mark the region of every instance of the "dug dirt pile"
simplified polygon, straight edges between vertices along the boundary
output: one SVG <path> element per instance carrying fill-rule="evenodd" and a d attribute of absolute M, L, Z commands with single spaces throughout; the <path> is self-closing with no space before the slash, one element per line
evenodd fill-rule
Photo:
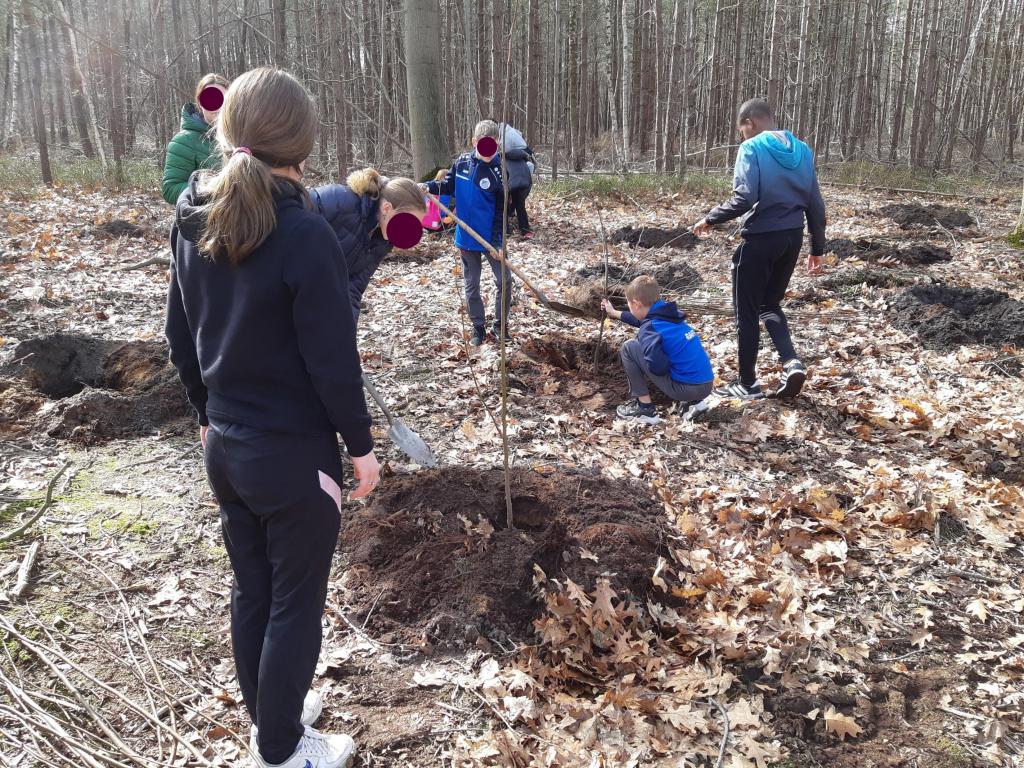
<path fill-rule="evenodd" d="M 607 576 L 619 594 L 643 601 L 654 589 L 650 578 L 659 556 L 665 554 L 673 533 L 662 510 L 643 486 L 582 473 L 515 470 L 512 482 L 512 500 L 517 528 L 507 529 L 502 471 L 448 467 L 390 479 L 382 484 L 365 509 L 353 514 L 346 524 L 341 545 L 349 566 L 344 579 L 349 604 L 360 624 L 368 616 L 367 630 L 386 641 L 438 648 L 464 648 L 493 642 L 502 645 L 532 641 L 534 620 L 543 613 L 533 585 L 537 567 L 551 579 L 570 580 L 589 591 L 600 576 Z"/>
<path fill-rule="evenodd" d="M 699 244 L 700 240 L 686 228 L 674 229 L 663 229 L 651 227 L 634 227 L 629 225 L 615 230 L 609 237 L 610 243 L 623 244 L 628 244 L 635 247 L 648 248 L 658 248 L 669 247 L 690 250 Z"/>
<path fill-rule="evenodd" d="M 976 223 L 972 215 L 964 210 L 936 204 L 923 205 L 918 203 L 900 203 L 882 206 L 878 211 L 883 215 L 890 218 L 902 228 L 941 226 L 950 229 L 963 229 L 973 227 Z"/>
<path fill-rule="evenodd" d="M 13 362 L 0 371 L 0 429 L 8 434 L 21 434 L 29 430 L 42 431 L 54 437 L 85 444 L 148 434 L 158 427 L 183 419 L 192 412 L 176 373 L 169 363 L 166 344 L 138 341 L 126 342 L 72 334 L 59 334 L 25 341 L 15 349 Z"/>
<path fill-rule="evenodd" d="M 897 326 L 916 332 L 923 345 L 931 349 L 950 350 L 965 344 L 978 343 L 1000 346 L 1009 345 L 1024 346 L 1024 303 L 1010 298 L 1005 293 L 988 289 L 959 288 L 938 284 L 916 286 L 899 295 L 890 306 Z"/>
<path fill-rule="evenodd" d="M 952 255 L 948 248 L 928 243 L 917 243 L 905 246 L 900 246 L 888 243 L 864 239 L 850 240 L 843 237 L 826 241 L 826 251 L 833 253 L 840 259 L 856 258 L 877 263 L 893 262 L 914 266 L 923 266 L 952 260 Z"/>
<path fill-rule="evenodd" d="M 625 267 L 608 264 L 608 296 L 617 309 L 626 309 L 624 288 L 636 277 L 647 273 L 655 277 L 667 297 L 692 294 L 703 282 L 700 273 L 684 260 L 675 260 L 659 264 L 636 264 Z M 562 297 L 567 303 L 583 310 L 596 319 L 602 318 L 601 301 L 605 296 L 604 263 L 582 267 L 576 271 L 580 279 L 566 290 Z"/>

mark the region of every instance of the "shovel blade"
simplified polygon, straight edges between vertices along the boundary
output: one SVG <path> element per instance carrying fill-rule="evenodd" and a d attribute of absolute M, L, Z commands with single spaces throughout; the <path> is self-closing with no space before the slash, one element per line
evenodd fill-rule
<path fill-rule="evenodd" d="M 436 459 L 432 451 L 419 435 L 412 430 L 400 419 L 395 419 L 388 431 L 388 435 L 392 442 L 414 462 L 424 467 L 436 467 Z"/>

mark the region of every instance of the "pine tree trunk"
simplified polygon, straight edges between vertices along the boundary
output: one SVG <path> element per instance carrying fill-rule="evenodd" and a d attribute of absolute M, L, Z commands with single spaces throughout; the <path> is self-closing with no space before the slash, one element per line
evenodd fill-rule
<path fill-rule="evenodd" d="M 15 9 L 11 9 L 13 14 L 8 72 L 10 97 L 9 102 L 9 109 L 6 103 L 2 106 L 7 110 L 2 117 L 2 130 L 0 130 L 0 149 L 5 148 L 14 135 L 16 118 L 19 113 L 18 94 L 19 71 L 20 65 L 22 36 L 21 31 L 22 23 L 21 14 Z"/>
<path fill-rule="evenodd" d="M 621 0 L 621 81 L 622 139 L 622 164 L 624 170 L 628 170 L 632 151 L 632 121 L 634 108 L 633 87 L 633 42 L 634 38 L 633 29 L 633 22 L 635 14 L 634 0 Z"/>
<path fill-rule="evenodd" d="M 288 68 L 287 28 L 286 19 L 286 0 L 273 0 L 273 16 L 274 48 L 273 54 L 275 63 L 280 67 L 284 68 Z"/>
<path fill-rule="evenodd" d="M 625 165 L 620 160 L 621 147 L 619 129 L 620 120 L 618 101 L 615 90 L 610 51 L 614 50 L 614 40 L 615 0 L 607 0 L 605 19 L 606 48 L 600 59 L 605 81 L 610 114 L 612 142 L 612 157 L 613 165 L 625 172 Z"/>
<path fill-rule="evenodd" d="M 414 174 L 417 179 L 424 179 L 437 169 L 447 165 L 450 157 L 441 119 L 442 96 L 440 92 L 441 72 L 439 51 L 436 43 L 440 29 L 436 0 L 405 0 L 404 26 L 405 36 L 407 82 Z"/>
<path fill-rule="evenodd" d="M 528 13 L 528 30 L 529 34 L 528 45 L 528 64 L 526 96 L 526 133 L 528 140 L 537 141 L 539 137 L 539 112 L 540 86 L 542 69 L 540 7 L 539 0 L 529 0 Z M 556 48 L 560 43 L 559 38 L 555 36 Z M 557 76 L 563 75 L 556 69 Z"/>
<path fill-rule="evenodd" d="M 25 95 L 31 102 L 35 137 L 39 153 L 42 178 L 47 187 L 53 185 L 43 108 L 43 102 L 45 95 L 43 88 L 40 47 L 37 27 L 32 14 L 32 6 L 28 0 L 24 0 L 22 8 L 24 27 L 23 31 L 26 53 L 31 73 L 31 93 Z"/>
<path fill-rule="evenodd" d="M 62 35 L 65 48 L 66 62 L 70 76 L 72 106 L 84 155 L 90 159 L 99 157 L 105 171 L 106 160 L 102 145 L 99 140 L 96 120 L 91 100 L 88 94 L 87 82 L 81 68 L 76 35 L 71 26 L 67 11 L 66 0 L 62 0 L 55 5 L 62 28 Z"/>

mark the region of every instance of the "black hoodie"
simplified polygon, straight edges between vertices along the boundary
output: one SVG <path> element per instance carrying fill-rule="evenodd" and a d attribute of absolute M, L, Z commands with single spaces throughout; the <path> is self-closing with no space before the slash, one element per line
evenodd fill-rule
<path fill-rule="evenodd" d="M 238 266 L 215 262 L 196 247 L 206 221 L 194 174 L 188 189 L 178 201 L 171 237 L 172 257 L 166 324 L 170 355 L 203 426 L 211 419 L 272 431 L 306 434 L 340 433 L 351 456 L 366 456 L 374 447 L 362 385 L 345 263 L 335 234 L 325 220 L 307 206 L 303 189 L 284 181 L 276 188 L 277 226 L 265 242 Z"/>

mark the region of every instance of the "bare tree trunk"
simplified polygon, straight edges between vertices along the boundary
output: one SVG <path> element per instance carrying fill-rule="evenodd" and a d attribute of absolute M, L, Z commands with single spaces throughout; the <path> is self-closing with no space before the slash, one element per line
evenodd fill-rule
<path fill-rule="evenodd" d="M 41 54 L 36 24 L 32 14 L 32 6 L 28 0 L 24 0 L 22 7 L 24 26 L 24 41 L 31 72 L 31 93 L 26 95 L 31 102 L 35 137 L 39 153 L 42 179 L 47 186 L 53 186 L 53 179 L 49 156 L 46 130 L 43 111 L 44 93 L 41 66 Z"/>
<path fill-rule="evenodd" d="M 622 127 L 622 163 L 624 171 L 628 169 L 632 151 L 632 121 L 634 108 L 633 85 L 633 45 L 634 41 L 633 24 L 635 13 L 634 0 L 621 0 L 621 78 L 620 82 L 621 92 Z"/>
<path fill-rule="evenodd" d="M 13 16 L 8 70 L 10 99 L 9 98 L 10 107 L 8 108 L 6 102 L 3 106 L 8 109 L 3 117 L 3 127 L 0 131 L 0 149 L 5 147 L 9 139 L 13 138 L 16 118 L 19 113 L 18 96 L 18 89 L 21 48 L 21 28 L 22 22 L 21 15 L 17 10 L 12 9 Z"/>
<path fill-rule="evenodd" d="M 279 67 L 288 68 L 287 26 L 286 21 L 286 0 L 273 0 L 274 60 Z"/>
<path fill-rule="evenodd" d="M 104 171 L 107 171 L 107 160 L 100 137 L 95 113 L 87 82 L 81 67 L 76 34 L 71 25 L 67 9 L 68 0 L 62 0 L 54 5 L 60 17 L 63 28 L 63 35 L 68 57 L 68 64 L 71 71 L 72 99 L 83 147 L 83 153 L 89 158 L 98 157 Z"/>
<path fill-rule="evenodd" d="M 439 50 L 436 42 L 440 28 L 436 0 L 405 0 L 404 28 L 405 32 L 407 86 L 412 144 L 414 174 L 417 179 L 424 179 L 437 169 L 446 166 L 450 158 L 441 118 L 442 97 L 440 92 L 441 74 Z"/>
<path fill-rule="evenodd" d="M 528 47 L 529 52 L 528 61 L 526 100 L 526 132 L 530 141 L 539 141 L 539 135 L 540 87 L 542 67 L 541 44 L 541 30 L 539 0 L 529 0 L 528 13 L 528 30 L 529 34 Z M 559 37 L 555 36 L 556 48 L 560 44 Z M 558 77 L 563 76 L 556 67 L 555 72 Z"/>
<path fill-rule="evenodd" d="M 624 161 L 620 163 L 620 155 L 621 147 L 619 135 L 619 111 L 618 102 L 615 90 L 610 55 L 606 52 L 614 49 L 614 36 L 615 0 L 606 0 L 605 29 L 607 46 L 605 55 L 600 57 L 601 64 L 608 93 L 607 94 L 611 119 L 612 153 L 613 165 L 625 171 Z"/>

